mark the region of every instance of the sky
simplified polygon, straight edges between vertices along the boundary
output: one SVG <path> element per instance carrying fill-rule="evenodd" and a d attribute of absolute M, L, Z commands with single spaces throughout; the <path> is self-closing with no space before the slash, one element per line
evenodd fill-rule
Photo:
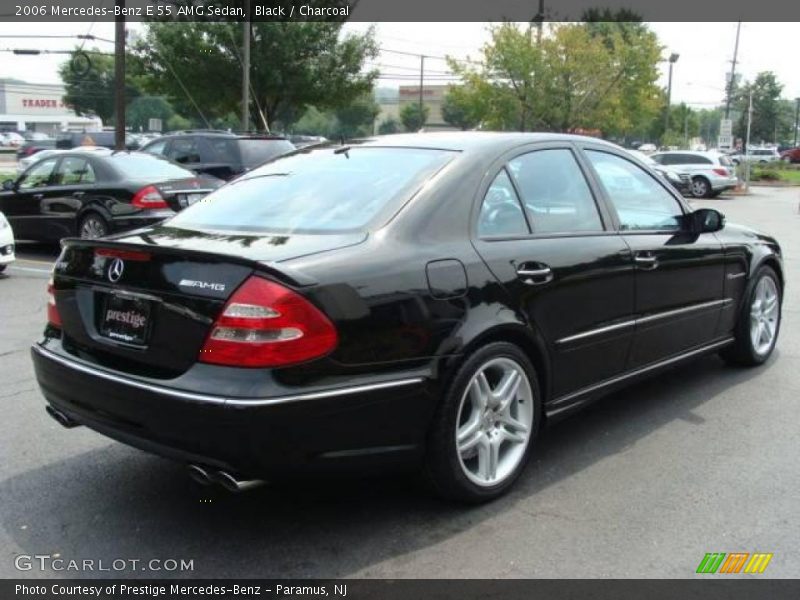
<path fill-rule="evenodd" d="M 450 56 L 461 59 L 480 59 L 480 47 L 489 40 L 490 23 L 347 23 L 345 31 L 361 32 L 374 25 L 382 54 L 369 65 L 381 70 L 379 85 L 391 87 L 418 82 L 420 59 L 416 56 L 409 56 L 402 53 L 425 54 L 426 83 L 435 84 L 450 82 L 447 65 L 441 57 Z M 675 51 L 681 56 L 674 66 L 672 96 L 673 103 L 684 102 L 698 108 L 715 106 L 724 98 L 725 74 L 730 68 L 736 32 L 736 23 L 653 23 L 649 26 L 657 33 L 664 48 L 664 57 Z M 752 79 L 759 71 L 772 70 L 784 85 L 784 98 L 800 97 L 800 74 L 794 52 L 783 52 L 780 48 L 789 48 L 800 33 L 800 23 L 742 23 L 737 70 L 746 79 Z M 113 40 L 113 23 L 61 23 L 0 23 L 0 50 L 11 48 L 33 48 L 53 50 L 69 49 L 79 40 L 58 38 L 36 39 L 7 36 L 59 35 L 72 36 L 89 33 Z M 58 67 L 65 57 L 57 55 L 17 56 L 7 52 L 0 52 L 0 78 L 16 78 L 32 83 L 59 83 Z M 661 85 L 666 86 L 667 62 L 661 64 Z M 98 47 L 113 49 L 111 44 L 94 42 Z M 141 23 L 129 23 L 132 30 L 142 29 Z"/>

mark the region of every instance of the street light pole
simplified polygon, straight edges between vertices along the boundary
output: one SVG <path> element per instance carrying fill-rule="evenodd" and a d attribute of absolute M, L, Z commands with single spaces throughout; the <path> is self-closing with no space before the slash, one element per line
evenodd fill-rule
<path fill-rule="evenodd" d="M 664 134 L 662 138 L 662 145 L 665 141 L 669 127 L 669 118 L 671 99 L 671 94 L 673 70 L 673 66 L 680 56 L 676 53 L 672 53 L 668 59 L 669 63 L 668 83 L 666 105 L 664 123 Z"/>
<path fill-rule="evenodd" d="M 421 54 L 420 57 L 420 64 L 419 87 L 419 107 L 420 129 L 424 124 L 423 102 L 424 68 L 424 64 L 425 56 Z"/>
<path fill-rule="evenodd" d="M 749 187 L 751 171 L 751 161 L 749 156 L 750 144 L 750 139 L 752 116 L 753 108 L 752 104 L 753 96 L 752 87 L 749 94 L 748 114 L 745 145 L 744 151 L 745 171 L 745 183 L 744 187 L 745 191 L 749 191 Z"/>
<path fill-rule="evenodd" d="M 243 27 L 242 35 L 243 53 L 243 58 L 242 62 L 243 70 L 242 76 L 241 123 L 241 130 L 246 133 L 249 129 L 249 98 L 250 76 L 250 56 L 251 24 L 249 10 L 246 20 L 242 23 Z"/>
<path fill-rule="evenodd" d="M 795 119 L 794 130 L 794 141 L 793 146 L 797 148 L 798 136 L 798 128 L 800 125 L 800 97 L 795 99 L 796 105 Z"/>
<path fill-rule="evenodd" d="M 115 4 L 118 9 L 118 14 L 115 18 L 115 71 L 114 94 L 114 102 L 116 119 L 115 124 L 115 150 L 125 150 L 125 123 L 126 119 L 125 110 L 125 47 L 126 43 L 125 32 L 124 0 L 115 0 Z"/>

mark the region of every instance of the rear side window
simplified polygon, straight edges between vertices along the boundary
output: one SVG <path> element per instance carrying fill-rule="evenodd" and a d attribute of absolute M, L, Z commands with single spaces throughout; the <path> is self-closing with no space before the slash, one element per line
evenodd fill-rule
<path fill-rule="evenodd" d="M 90 184 L 95 183 L 95 175 L 90 163 L 86 159 L 78 157 L 66 157 L 61 160 L 56 173 L 55 185 L 69 185 Z"/>
<path fill-rule="evenodd" d="M 603 225 L 592 194 L 583 174 L 572 152 L 567 149 L 552 149 L 532 152 L 518 157 L 509 162 L 509 168 L 517 181 L 522 201 L 532 227 L 534 234 L 603 231 Z"/>
<path fill-rule="evenodd" d="M 496 177 L 487 191 L 482 204 L 478 222 L 478 233 L 480 237 L 506 236 L 513 235 L 527 235 L 529 231 L 519 200 L 509 177 L 504 168 Z"/>
<path fill-rule="evenodd" d="M 169 224 L 177 227 L 234 231 L 307 232 L 337 232 L 362 230 L 381 213 L 391 214 L 413 195 L 426 180 L 448 162 L 456 154 L 451 151 L 407 148 L 356 147 L 319 150 L 277 159 L 222 187 L 170 220 Z"/>
<path fill-rule="evenodd" d="M 731 160 L 728 156 L 721 155 L 718 157 L 719 163 L 720 165 L 728 167 L 732 167 L 733 166 L 733 162 Z"/>
<path fill-rule="evenodd" d="M 175 139 L 171 145 L 169 152 L 170 158 L 176 162 L 183 164 L 190 163 L 200 163 L 201 161 L 197 140 L 191 138 Z"/>
<path fill-rule="evenodd" d="M 162 155 L 165 153 L 166 143 L 168 143 L 164 140 L 162 140 L 150 145 L 143 149 L 145 151 L 154 154 Z"/>

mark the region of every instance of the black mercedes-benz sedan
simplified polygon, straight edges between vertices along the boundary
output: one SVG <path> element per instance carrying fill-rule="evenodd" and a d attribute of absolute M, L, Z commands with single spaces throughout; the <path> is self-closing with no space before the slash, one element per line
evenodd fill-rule
<path fill-rule="evenodd" d="M 80 148 L 51 155 L 33 164 L 15 180 L 5 180 L 0 195 L 0 210 L 6 215 L 17 239 L 51 242 L 70 236 L 90 239 L 155 223 L 169 217 L 221 185 L 221 180 L 207 176 L 198 176 L 193 172 L 163 158 L 140 152 L 114 151 L 99 147 Z"/>
<path fill-rule="evenodd" d="M 769 359 L 779 333 L 783 284 L 781 248 L 773 238 L 727 223 L 715 209 L 693 210 L 671 186 L 624 150 L 599 140 L 565 135 L 474 132 L 402 135 L 375 138 L 358 145 L 301 150 L 259 167 L 163 223 L 101 240 L 66 239 L 49 287 L 48 323 L 42 340 L 31 348 L 36 372 L 50 414 L 67 427 L 85 425 L 121 442 L 186 463 L 197 480 L 240 490 L 262 482 L 317 472 L 415 466 L 446 497 L 478 503 L 504 493 L 522 472 L 542 425 L 620 386 L 705 353 L 718 352 L 731 363 L 755 366 Z"/>

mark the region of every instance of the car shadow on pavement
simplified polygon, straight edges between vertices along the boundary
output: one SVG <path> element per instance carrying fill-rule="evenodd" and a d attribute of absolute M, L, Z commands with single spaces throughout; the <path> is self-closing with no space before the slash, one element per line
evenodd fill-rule
<path fill-rule="evenodd" d="M 742 382 L 763 374 L 777 362 L 777 355 L 767 366 L 748 370 L 729 369 L 715 356 L 707 357 L 603 399 L 582 412 L 545 430 L 532 461 L 509 496 L 479 508 L 451 505 L 433 498 L 413 476 L 305 481 L 301 484 L 275 485 L 235 496 L 214 488 L 202 488 L 190 480 L 182 466 L 113 443 L 0 481 L 0 519 L 15 547 L 28 554 L 57 554 L 66 559 L 194 559 L 194 572 L 58 572 L 45 575 L 69 577 L 117 576 L 144 577 L 318 577 L 371 576 L 371 566 L 439 543 L 506 512 L 521 510 L 537 518 L 536 493 L 571 477 L 603 459 L 630 449 L 637 441 L 676 420 L 703 425 L 695 409 Z M 2 576 L 42 576 L 35 572 L 18 573 L 4 565 Z M 57 435 L 71 435 L 59 429 Z"/>

